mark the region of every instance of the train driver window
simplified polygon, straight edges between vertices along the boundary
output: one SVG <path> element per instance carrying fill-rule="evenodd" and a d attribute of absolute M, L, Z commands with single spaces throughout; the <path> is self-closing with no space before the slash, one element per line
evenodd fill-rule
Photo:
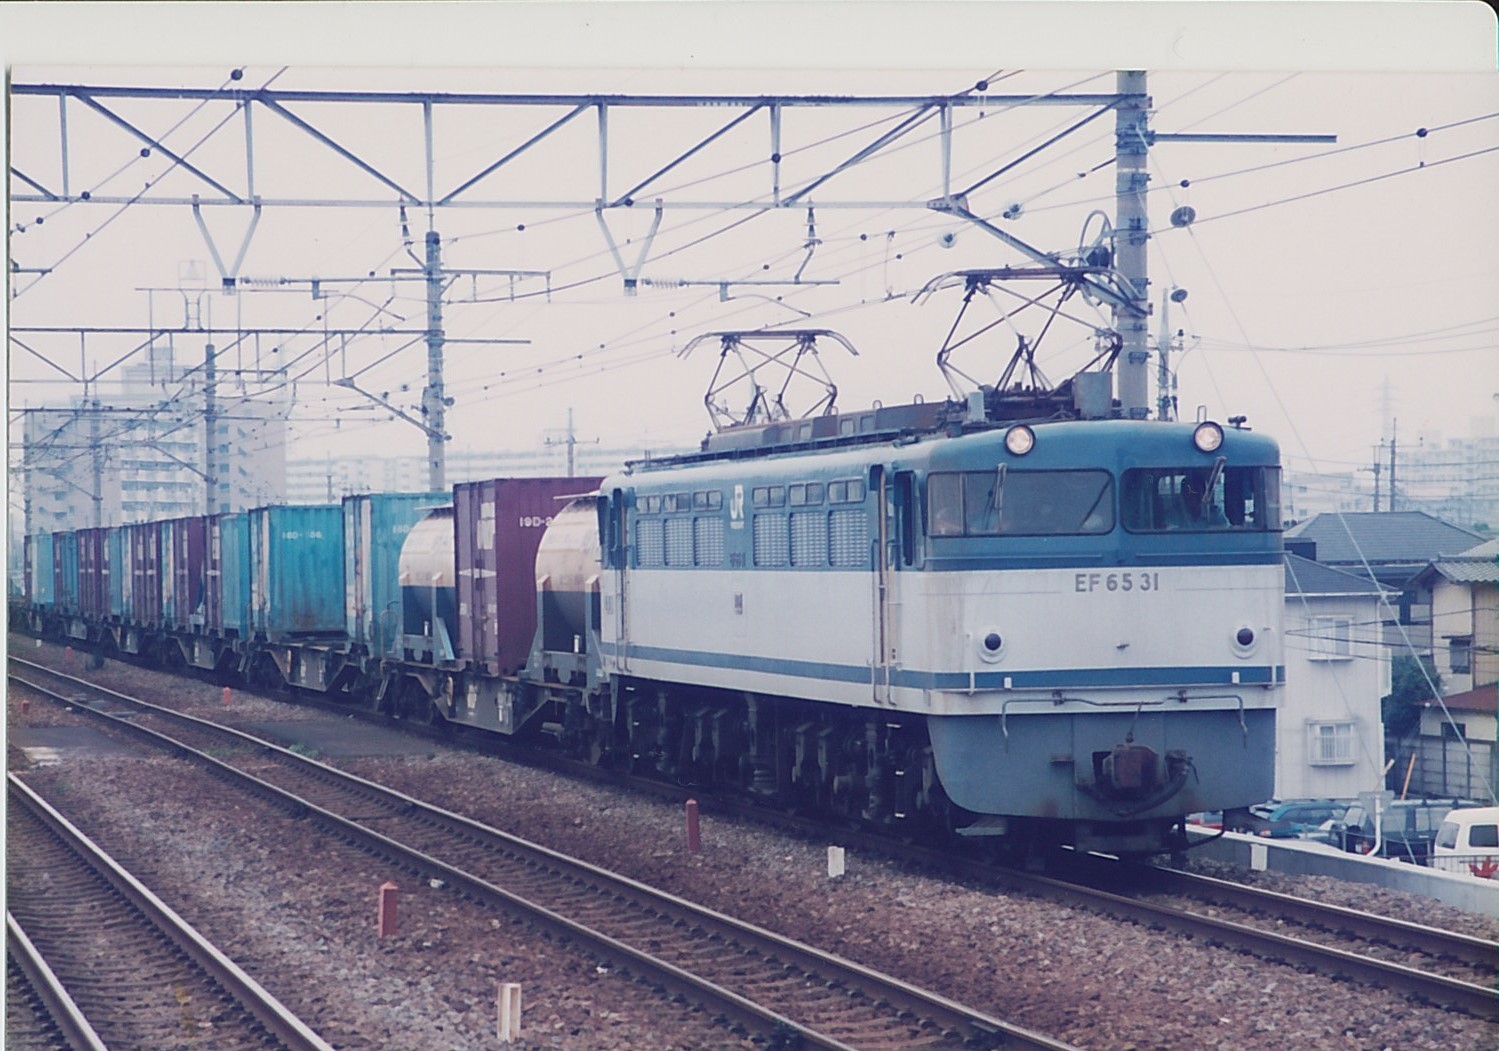
<path fill-rule="evenodd" d="M 963 533 L 963 509 L 962 476 L 955 473 L 941 473 L 929 475 L 927 490 L 928 531 L 931 536 L 957 536 Z"/>
<path fill-rule="evenodd" d="M 1280 530 L 1279 471 L 1272 467 L 1173 467 L 1127 470 L 1122 481 L 1124 527 L 1137 532 L 1167 531 Z"/>
<path fill-rule="evenodd" d="M 1103 534 L 1114 529 L 1113 477 L 1107 472 L 1092 470 L 1062 471 L 1021 471 L 1005 470 L 930 474 L 927 482 L 928 530 L 931 536 L 1025 536 Z"/>

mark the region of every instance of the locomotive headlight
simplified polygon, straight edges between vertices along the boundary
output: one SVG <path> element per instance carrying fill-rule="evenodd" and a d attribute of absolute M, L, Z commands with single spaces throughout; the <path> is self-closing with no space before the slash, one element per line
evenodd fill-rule
<path fill-rule="evenodd" d="M 1193 434 L 1193 444 L 1200 452 L 1209 453 L 1217 451 L 1222 444 L 1224 436 L 1222 428 L 1216 423 L 1206 420 L 1195 428 Z"/>
<path fill-rule="evenodd" d="M 1004 440 L 1005 447 L 1012 455 L 1019 456 L 1025 455 L 1031 451 L 1035 444 L 1035 436 L 1033 431 L 1030 427 L 1023 425 L 1017 425 L 1010 428 L 1006 433 Z"/>
<path fill-rule="evenodd" d="M 1257 647 L 1258 641 L 1258 633 L 1246 624 L 1236 629 L 1232 637 L 1232 643 L 1235 654 L 1240 657 L 1247 657 L 1253 653 Z"/>
<path fill-rule="evenodd" d="M 993 663 L 999 661 L 1004 653 L 1005 641 L 1002 635 L 995 629 L 989 628 L 982 633 L 974 637 L 978 654 L 984 662 Z"/>

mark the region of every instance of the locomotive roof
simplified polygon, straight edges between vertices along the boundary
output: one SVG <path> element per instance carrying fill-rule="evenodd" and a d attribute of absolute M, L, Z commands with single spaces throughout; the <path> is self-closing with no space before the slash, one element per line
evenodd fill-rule
<path fill-rule="evenodd" d="M 871 463 L 888 463 L 900 467 L 936 466 L 954 470 L 976 456 L 992 466 L 995 453 L 1019 467 L 1022 460 L 1003 452 L 1005 427 L 983 427 L 956 434 L 940 433 L 882 435 L 875 439 L 830 438 L 766 449 L 740 449 L 634 462 L 625 471 L 637 483 L 673 484 L 681 475 L 745 478 L 796 471 L 817 473 L 861 470 Z M 1022 459 L 1027 466 L 1078 467 L 1092 463 L 1114 470 L 1139 463 L 1170 464 L 1212 463 L 1212 456 L 1198 452 L 1191 444 L 1195 423 L 1114 420 L 1072 421 L 1028 423 L 1037 436 L 1035 451 Z M 1276 464 L 1279 448 L 1273 439 L 1244 429 L 1226 428 L 1223 449 L 1239 463 Z"/>

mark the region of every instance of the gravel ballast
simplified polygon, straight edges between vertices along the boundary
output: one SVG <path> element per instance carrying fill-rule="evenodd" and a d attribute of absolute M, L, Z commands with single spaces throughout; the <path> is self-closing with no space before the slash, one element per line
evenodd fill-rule
<path fill-rule="evenodd" d="M 748 822 L 704 816 L 701 854 L 687 854 L 680 807 L 485 757 L 430 746 L 410 757 L 343 760 L 337 765 L 447 808 L 858 961 L 1055 1038 L 1096 1049 L 1493 1049 L 1495 1026 L 1401 998 L 1048 902 L 913 874 L 881 859 L 851 854 L 843 879 L 826 878 L 826 847 Z M 597 1049 L 733 1046 L 733 1038 L 695 1015 L 494 913 L 475 920 L 475 909 L 326 837 L 306 821 L 287 831 L 264 805 L 231 798 L 229 789 L 172 759 L 115 757 L 34 769 L 26 778 L 151 883 L 170 885 L 213 923 L 204 931 L 281 994 L 277 981 L 340 1020 L 337 1047 L 394 1049 L 494 1047 L 495 986 L 498 981 L 521 981 L 526 999 L 524 1046 Z M 1419 898 L 1333 880 L 1259 873 L 1254 881 L 1277 890 L 1494 937 L 1493 923 Z M 111 663 L 87 679 L 223 716 L 220 688 Z M 375 889 L 388 878 L 403 887 L 400 934 L 383 942 L 374 936 Z M 235 692 L 228 712 L 236 722 L 313 717 L 304 709 Z M 38 703 L 23 717 L 10 697 L 11 726 L 79 719 Z M 62 650 L 47 646 L 20 654 L 54 665 Z M 11 748 L 11 767 L 26 760 Z"/>

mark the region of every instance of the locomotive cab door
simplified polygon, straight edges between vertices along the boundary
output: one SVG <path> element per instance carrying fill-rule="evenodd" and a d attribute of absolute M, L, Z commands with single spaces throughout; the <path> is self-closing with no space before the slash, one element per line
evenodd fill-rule
<path fill-rule="evenodd" d="M 614 628 L 618 668 L 622 671 L 628 670 L 629 644 L 629 627 L 627 593 L 628 585 L 628 522 L 626 512 L 627 497 L 624 489 L 612 489 L 607 498 L 599 502 L 600 532 L 606 565 L 613 570 L 614 584 L 612 619 Z"/>
<path fill-rule="evenodd" d="M 883 464 L 870 467 L 869 488 L 875 499 L 875 535 L 872 546 L 874 595 L 872 685 L 875 702 L 892 703 L 891 671 L 898 659 L 897 630 L 898 598 L 896 564 L 901 547 L 896 538 L 900 535 L 896 512 L 898 503 L 894 485 L 889 485 Z"/>

